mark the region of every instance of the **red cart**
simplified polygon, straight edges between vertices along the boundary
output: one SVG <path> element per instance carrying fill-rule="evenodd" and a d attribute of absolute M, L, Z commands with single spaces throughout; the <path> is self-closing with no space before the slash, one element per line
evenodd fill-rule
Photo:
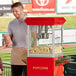
<path fill-rule="evenodd" d="M 63 43 L 62 45 L 63 39 L 63 25 L 66 20 L 65 21 L 64 17 L 29 17 L 25 19 L 25 21 L 28 26 L 28 40 L 27 40 L 29 44 L 28 46 L 28 50 L 27 65 L 27 76 L 63 76 L 63 65 L 65 61 L 63 59 L 63 50 L 62 52 L 63 46 L 62 48 Z M 36 29 L 37 31 L 33 34 L 32 30 L 31 33 L 30 31 L 29 33 L 30 29 L 29 30 L 30 26 L 36 27 Z M 33 37 L 34 36 L 36 37 Z"/>

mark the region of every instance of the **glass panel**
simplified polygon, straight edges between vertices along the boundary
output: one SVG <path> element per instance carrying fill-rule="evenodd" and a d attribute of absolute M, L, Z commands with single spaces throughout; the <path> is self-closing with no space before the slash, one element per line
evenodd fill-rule
<path fill-rule="evenodd" d="M 55 33 L 55 54 L 60 53 L 62 53 L 62 46 L 61 37 L 62 39 L 61 34 L 61 26 L 59 25 L 60 26 L 56 26 L 54 27 Z"/>
<path fill-rule="evenodd" d="M 53 29 L 52 26 L 48 26 L 50 25 L 46 26 L 36 26 L 36 29 L 35 27 L 36 30 L 32 30 L 29 32 L 29 36 L 28 41 L 29 39 L 28 43 L 29 41 L 29 46 L 30 46 L 28 50 L 29 50 L 28 54 L 29 52 L 29 56 L 45 57 L 55 57 L 55 53 L 56 54 L 62 53 L 61 38 L 61 26 L 53 26 Z"/>
<path fill-rule="evenodd" d="M 50 28 L 52 27 L 46 26 L 38 26 L 37 29 L 36 35 L 37 35 L 35 40 L 33 37 L 33 35 L 31 35 L 32 37 L 32 44 L 30 49 L 30 53 L 33 54 L 51 54 L 51 48 L 50 44 L 52 44 L 52 38 L 51 34 L 52 34 L 50 30 L 52 30 Z M 34 36 L 35 36 L 35 35 L 34 34 Z"/>

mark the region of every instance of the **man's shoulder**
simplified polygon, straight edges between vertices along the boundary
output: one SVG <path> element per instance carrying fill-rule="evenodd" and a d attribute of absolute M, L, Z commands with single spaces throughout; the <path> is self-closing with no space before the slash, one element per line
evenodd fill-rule
<path fill-rule="evenodd" d="M 9 27 L 11 27 L 15 25 L 16 23 L 16 19 L 13 19 L 13 20 L 9 22 Z"/>
<path fill-rule="evenodd" d="M 16 19 L 12 19 L 14 20 L 10 21 L 10 23 L 15 23 L 16 21 Z"/>

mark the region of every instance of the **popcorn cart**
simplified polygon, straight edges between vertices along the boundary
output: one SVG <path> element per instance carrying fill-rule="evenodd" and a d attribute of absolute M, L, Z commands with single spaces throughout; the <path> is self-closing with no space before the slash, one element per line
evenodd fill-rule
<path fill-rule="evenodd" d="M 62 49 L 63 49 L 62 45 L 64 44 L 62 44 L 63 40 L 63 25 L 66 20 L 65 21 L 64 17 L 29 17 L 25 19 L 25 21 L 28 27 L 28 41 L 27 39 L 28 45 L 28 50 L 27 65 L 27 76 L 63 76 L 63 64 L 67 61 L 65 60 L 64 62 L 63 57 L 63 53 Z M 35 26 L 36 28 L 35 27 L 36 31 L 33 30 L 32 32 L 30 29 L 31 25 L 33 29 Z"/>

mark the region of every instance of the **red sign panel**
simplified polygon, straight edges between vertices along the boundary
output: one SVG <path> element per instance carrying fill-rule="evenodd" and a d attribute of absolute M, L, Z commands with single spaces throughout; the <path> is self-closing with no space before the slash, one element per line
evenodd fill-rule
<path fill-rule="evenodd" d="M 45 58 L 47 57 L 27 57 L 27 68 L 28 72 L 27 70 L 27 76 L 63 76 L 63 65 L 61 64 L 56 66 L 55 63 L 57 59 L 58 61 L 58 57 L 53 57 L 55 58 L 49 57 Z"/>
<path fill-rule="evenodd" d="M 33 6 L 32 10 L 33 12 L 40 13 L 55 13 L 56 11 L 56 0 L 32 0 L 33 4 L 32 2 L 32 8 Z"/>

